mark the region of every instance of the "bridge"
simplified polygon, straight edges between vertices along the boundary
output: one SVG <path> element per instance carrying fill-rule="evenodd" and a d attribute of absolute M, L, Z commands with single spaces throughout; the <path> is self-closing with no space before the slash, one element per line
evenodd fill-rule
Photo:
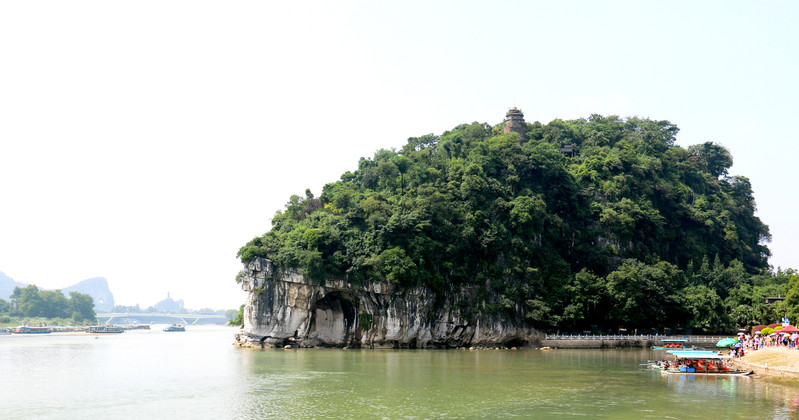
<path fill-rule="evenodd" d="M 720 336 L 679 335 L 617 335 L 585 335 L 577 334 L 573 335 L 563 334 L 559 335 L 555 334 L 547 334 L 544 340 L 647 340 L 662 344 L 662 340 L 679 339 L 684 339 L 696 343 L 715 343 L 724 338 L 732 337 L 730 335 Z"/>
<path fill-rule="evenodd" d="M 172 324 L 177 323 L 190 325 L 226 324 L 229 319 L 222 315 L 179 314 L 163 313 L 98 313 L 96 316 L 99 321 L 108 324 Z"/>
<path fill-rule="evenodd" d="M 582 348 L 586 349 L 591 348 L 644 348 L 663 345 L 663 340 L 674 339 L 680 339 L 685 340 L 684 345 L 689 346 L 704 347 L 714 349 L 717 342 L 726 336 L 721 336 L 671 335 L 667 336 L 663 335 L 557 335 L 547 334 L 541 342 L 542 346 L 557 348 Z"/>

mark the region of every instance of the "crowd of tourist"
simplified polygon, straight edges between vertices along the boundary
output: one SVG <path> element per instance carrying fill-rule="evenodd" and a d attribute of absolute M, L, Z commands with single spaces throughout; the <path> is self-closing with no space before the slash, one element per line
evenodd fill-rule
<path fill-rule="evenodd" d="M 739 342 L 731 347 L 731 354 L 735 357 L 741 357 L 748 351 L 752 351 L 767 347 L 783 347 L 795 349 L 799 346 L 799 333 L 781 333 L 777 330 L 767 336 L 762 334 L 757 330 L 754 335 L 746 334 L 739 335 Z"/>

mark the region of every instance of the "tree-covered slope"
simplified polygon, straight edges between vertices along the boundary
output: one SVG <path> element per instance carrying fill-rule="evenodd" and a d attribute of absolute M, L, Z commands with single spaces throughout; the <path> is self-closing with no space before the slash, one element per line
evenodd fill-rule
<path fill-rule="evenodd" d="M 439 292 L 464 284 L 479 285 L 485 292 L 502 296 L 502 304 L 492 310 L 523 317 L 541 327 L 586 328 L 590 325 L 640 327 L 697 326 L 692 311 L 702 305 L 722 304 L 731 291 L 767 267 L 768 248 L 762 244 L 769 239 L 768 228 L 755 215 L 755 205 L 749 180 L 727 175 L 732 159 L 729 151 L 709 142 L 686 149 L 673 145 L 678 128 L 667 121 L 592 115 L 589 119 L 528 124 L 525 139 L 515 133 L 503 134 L 503 125 L 465 124 L 445 133 L 411 138 L 400 151 L 380 150 L 371 158 L 361 158 L 356 170 L 343 174 L 340 180 L 326 185 L 318 199 L 307 190 L 304 197 L 292 196 L 286 206 L 273 217 L 271 230 L 242 247 L 238 254 L 245 263 L 258 256 L 270 258 L 278 268 L 294 268 L 315 279 L 346 275 L 350 281 L 381 280 L 409 286 L 424 284 Z M 711 260 L 717 270 L 733 270 L 741 280 L 721 279 L 715 284 L 697 272 Z M 725 318 L 707 329 L 728 327 L 732 322 Z M 573 153 L 561 152 L 563 145 L 573 145 Z"/>

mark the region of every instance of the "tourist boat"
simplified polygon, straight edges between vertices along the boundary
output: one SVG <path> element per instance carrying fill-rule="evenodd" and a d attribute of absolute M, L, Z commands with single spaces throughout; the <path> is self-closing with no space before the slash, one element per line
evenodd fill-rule
<path fill-rule="evenodd" d="M 11 329 L 11 333 L 18 334 L 49 334 L 51 331 L 49 327 L 38 327 L 22 326 L 18 326 L 18 327 Z"/>
<path fill-rule="evenodd" d="M 724 355 L 711 351 L 678 351 L 672 350 L 667 352 L 672 355 L 677 359 L 673 362 L 668 362 L 668 367 L 664 366 L 661 371 L 662 374 L 691 375 L 711 375 L 734 376 L 745 376 L 753 374 L 755 371 L 744 371 L 729 367 L 725 362 L 733 357 L 732 356 Z"/>
<path fill-rule="evenodd" d="M 671 365 L 675 365 L 674 361 L 658 360 L 650 360 L 645 363 L 638 365 L 649 369 L 658 370 L 662 370 Z M 676 353 L 690 352 L 690 354 L 695 355 L 719 355 L 716 352 L 707 350 L 681 349 L 673 349 L 666 352 L 670 355 L 674 355 Z"/>
<path fill-rule="evenodd" d="M 652 350 L 664 350 L 686 348 L 687 339 L 662 339 L 662 346 L 654 346 Z"/>
<path fill-rule="evenodd" d="M 94 334 L 123 333 L 125 329 L 115 326 L 90 326 L 86 330 L 87 333 Z"/>
<path fill-rule="evenodd" d="M 132 325 L 128 325 L 123 327 L 124 329 L 129 330 L 149 330 L 151 325 L 147 324 L 134 324 Z"/>
<path fill-rule="evenodd" d="M 52 333 L 66 333 L 79 332 L 83 332 L 87 329 L 85 327 L 67 326 L 54 326 L 50 328 Z"/>
<path fill-rule="evenodd" d="M 168 326 L 163 329 L 166 332 L 180 332 L 185 331 L 185 327 L 183 325 L 179 324 L 173 324 Z"/>

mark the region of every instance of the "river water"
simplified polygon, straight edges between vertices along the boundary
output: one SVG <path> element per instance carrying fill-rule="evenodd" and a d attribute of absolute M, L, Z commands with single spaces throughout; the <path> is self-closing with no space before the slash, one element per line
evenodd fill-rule
<path fill-rule="evenodd" d="M 663 376 L 658 373 L 638 370 L 638 365 L 663 353 L 650 350 L 476 350 L 351 350 L 329 349 L 280 350 L 240 349 L 232 346 L 234 329 L 219 326 L 187 327 L 187 332 L 165 333 L 157 325 L 151 330 L 128 331 L 122 334 L 96 336 L 88 335 L 0 336 L 0 419 L 58 418 L 95 419 L 233 419 L 278 417 L 287 418 L 630 418 L 726 419 L 735 418 L 798 418 L 799 389 L 774 385 L 759 379 L 730 377 Z"/>

